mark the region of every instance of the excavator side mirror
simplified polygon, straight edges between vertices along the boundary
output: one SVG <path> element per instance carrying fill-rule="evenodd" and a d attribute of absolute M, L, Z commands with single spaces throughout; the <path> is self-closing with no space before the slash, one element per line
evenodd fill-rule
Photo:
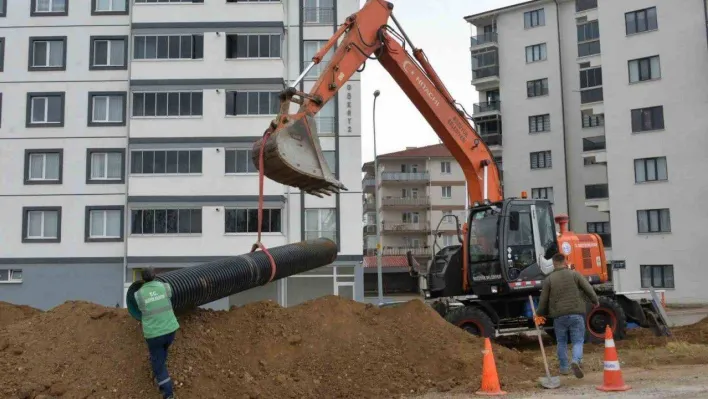
<path fill-rule="evenodd" d="M 509 229 L 512 231 L 518 231 L 519 229 L 519 212 L 517 211 L 511 211 L 510 214 Z"/>

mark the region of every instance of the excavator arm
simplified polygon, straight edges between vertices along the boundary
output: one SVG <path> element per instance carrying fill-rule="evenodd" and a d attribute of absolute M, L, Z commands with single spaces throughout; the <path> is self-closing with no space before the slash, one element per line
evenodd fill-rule
<path fill-rule="evenodd" d="M 321 50 L 313 57 L 312 61 L 292 86 L 297 86 L 315 64 L 319 64 L 341 37 L 340 43 L 309 93 L 303 93 L 292 87 L 282 91 L 280 111 L 259 141 L 254 144 L 253 161 L 266 177 L 280 183 L 299 188 L 305 192 L 319 196 L 332 194 L 346 188 L 330 171 L 321 152 L 314 115 L 344 86 L 354 73 L 361 70 L 367 60 L 377 59 L 411 100 L 462 168 L 467 182 L 467 194 L 471 203 L 487 200 L 494 202 L 503 200 L 499 174 L 490 150 L 467 120 L 465 111 L 458 109 L 457 104 L 444 86 L 421 50 L 414 47 L 392 14 L 393 4 L 383 0 L 368 0 L 358 12 L 351 15 Z M 296 114 L 289 114 L 292 102 L 300 105 Z M 396 32 L 388 23 L 391 17 L 401 33 Z M 412 55 L 406 51 L 406 44 L 413 48 Z"/>

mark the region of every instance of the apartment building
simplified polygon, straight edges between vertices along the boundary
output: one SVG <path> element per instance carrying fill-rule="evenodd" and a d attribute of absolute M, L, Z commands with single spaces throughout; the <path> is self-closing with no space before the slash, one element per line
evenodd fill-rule
<path fill-rule="evenodd" d="M 215 1 L 181 0 L 42 0 L 20 1 L 0 0 L 0 179 L 0 299 L 47 309 L 68 300 L 86 300 L 109 306 L 123 305 L 125 292 L 146 265 L 165 271 L 249 252 L 257 233 L 258 173 L 251 161 L 251 146 L 259 138 L 278 109 L 277 93 L 295 80 L 316 50 L 329 39 L 339 22 L 358 9 L 357 0 L 221 0 Z M 336 294 L 358 299 L 363 298 L 362 239 L 356 230 L 339 228 L 359 223 L 360 192 L 356 190 L 321 199 L 266 179 L 263 242 L 268 248 L 322 236 L 337 241 L 340 252 L 334 264 L 223 299 L 208 306 L 222 309 L 254 300 L 271 299 L 287 307 L 321 295 Z M 330 167 L 347 187 L 354 188 L 360 183 L 360 80 L 357 74 L 318 116 L 317 123 Z M 310 91 L 317 76 L 314 70 L 299 87 Z"/>
<path fill-rule="evenodd" d="M 384 272 L 384 293 L 417 293 L 418 282 L 408 275 L 406 252 L 411 251 L 422 265 L 427 266 L 433 254 L 443 247 L 458 244 L 455 216 L 464 224 L 466 198 L 464 173 L 443 143 L 424 147 L 409 147 L 404 150 L 378 156 L 379 186 L 375 184 L 375 166 L 373 161 L 364 164 L 362 170 L 365 174 L 363 179 L 364 243 L 365 290 L 370 293 L 377 292 L 377 249 L 376 230 L 381 228 L 382 268 Z M 376 223 L 377 211 L 379 215 L 379 227 Z M 376 196 L 380 197 L 378 206 Z"/>
<path fill-rule="evenodd" d="M 699 285 L 706 275 L 699 263 L 700 249 L 708 237 L 704 226 L 708 220 L 708 211 L 697 204 L 708 186 L 708 176 L 699 172 L 708 168 L 706 131 L 708 127 L 705 93 L 708 88 L 708 8 L 706 0 L 671 1 L 667 0 L 534 0 L 465 17 L 473 31 L 471 39 L 472 85 L 480 94 L 473 115 L 482 134 L 490 130 L 499 133 L 501 155 L 505 165 L 504 181 L 506 194 L 526 191 L 534 198 L 552 198 L 556 213 L 568 213 L 573 231 L 598 233 L 602 238 L 613 266 L 613 281 L 619 291 L 633 291 L 654 287 L 667 290 L 667 300 L 678 302 L 707 302 L 708 295 Z"/>

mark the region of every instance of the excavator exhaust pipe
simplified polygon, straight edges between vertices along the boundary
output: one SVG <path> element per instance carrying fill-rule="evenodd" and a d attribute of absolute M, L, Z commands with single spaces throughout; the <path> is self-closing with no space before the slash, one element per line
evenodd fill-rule
<path fill-rule="evenodd" d="M 260 170 L 260 155 L 261 147 L 264 147 L 263 173 L 265 177 L 281 184 L 296 187 L 309 194 L 320 197 L 347 190 L 345 186 L 335 178 L 323 156 L 317 134 L 316 120 L 310 115 L 301 113 L 287 119 L 286 124 L 274 130 L 264 142 L 265 137 L 260 139 L 253 145 L 252 160 L 255 166 Z"/>

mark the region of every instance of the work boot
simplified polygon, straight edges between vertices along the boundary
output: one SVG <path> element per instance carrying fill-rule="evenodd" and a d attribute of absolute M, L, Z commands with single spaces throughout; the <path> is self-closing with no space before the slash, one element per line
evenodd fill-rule
<path fill-rule="evenodd" d="M 563 375 L 568 375 L 572 372 L 568 369 L 560 369 L 560 374 Z"/>
<path fill-rule="evenodd" d="M 578 363 L 574 362 L 571 363 L 571 368 L 575 376 L 580 379 L 584 377 L 584 375 L 583 371 L 581 367 Z"/>

